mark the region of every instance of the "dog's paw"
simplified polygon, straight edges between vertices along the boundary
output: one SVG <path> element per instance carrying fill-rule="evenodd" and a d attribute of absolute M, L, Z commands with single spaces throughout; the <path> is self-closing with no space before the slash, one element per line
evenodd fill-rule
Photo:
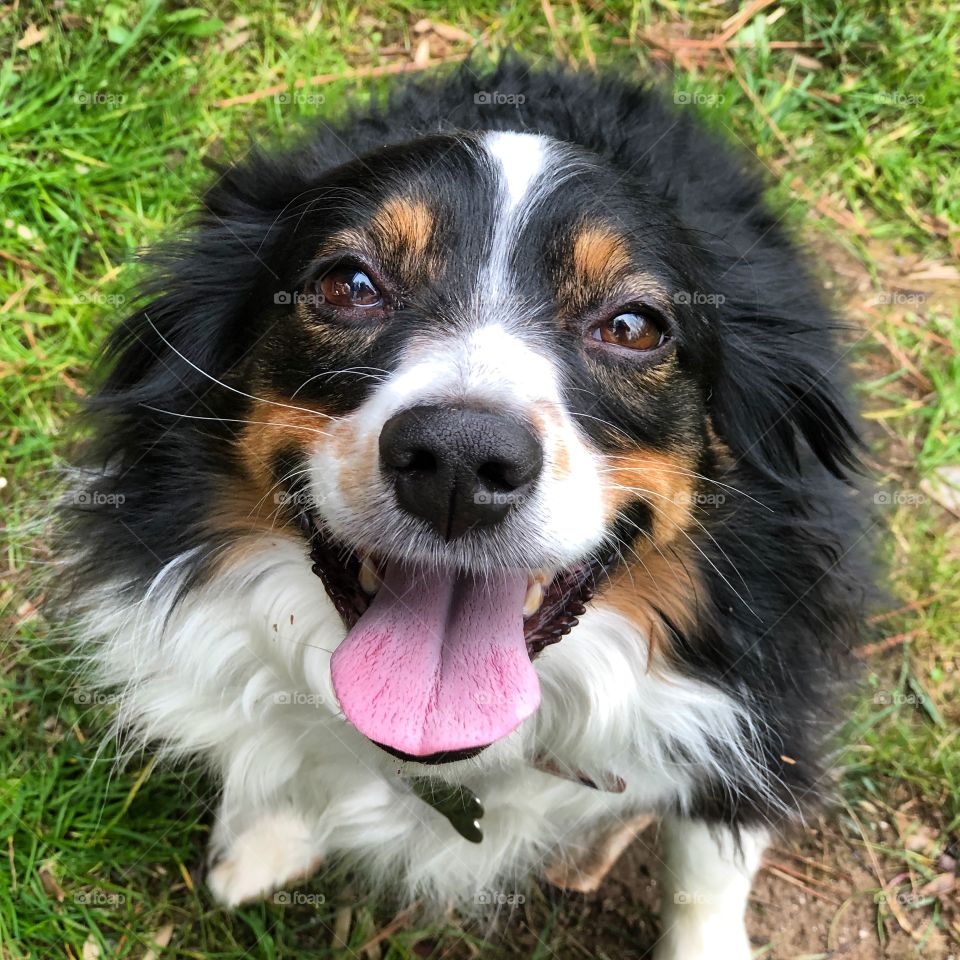
<path fill-rule="evenodd" d="M 262 816 L 237 837 L 207 874 L 207 884 L 216 901 L 225 907 L 234 907 L 242 903 L 264 897 L 292 881 L 306 878 L 316 869 L 323 856 L 312 841 L 309 828 L 305 821 L 293 811 L 286 810 Z"/>
<path fill-rule="evenodd" d="M 653 960 L 751 960 L 752 951 L 743 921 L 738 916 L 714 915 L 687 916 L 674 914 L 662 917 L 663 933 L 653 952 Z"/>

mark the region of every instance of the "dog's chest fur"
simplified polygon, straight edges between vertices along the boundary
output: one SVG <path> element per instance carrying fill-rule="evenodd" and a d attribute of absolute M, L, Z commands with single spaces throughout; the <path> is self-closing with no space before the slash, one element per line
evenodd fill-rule
<path fill-rule="evenodd" d="M 538 663 L 544 697 L 537 719 L 475 759 L 432 768 L 393 760 L 342 721 L 330 683 L 329 657 L 345 631 L 321 586 L 304 562 L 302 545 L 278 536 L 252 540 L 236 550 L 244 558 L 192 593 L 171 612 L 187 561 L 169 566 L 142 605 L 132 608 L 105 595 L 89 628 L 107 638 L 97 657 L 104 682 L 124 684 L 117 718 L 174 756 L 202 753 L 212 758 L 223 785 L 222 823 L 216 841 L 223 849 L 248 826 L 251 816 L 288 803 L 314 819 L 310 828 L 332 854 L 343 852 L 372 863 L 371 877 L 407 885 L 411 894 L 470 900 L 480 890 L 539 871 L 560 848 L 588 846 L 593 831 L 607 821 L 685 799 L 695 780 L 687 758 L 726 777 L 750 776 L 746 719 L 728 696 L 693 680 L 647 667 L 647 639 L 621 615 L 600 605 L 588 612 L 572 635 L 544 652 Z M 483 842 L 473 846 L 411 791 L 407 778 L 426 774 L 471 788 L 484 802 Z M 531 763 L 541 756 L 603 784 L 618 776 L 627 783 L 624 793 L 603 792 L 537 769 Z"/>

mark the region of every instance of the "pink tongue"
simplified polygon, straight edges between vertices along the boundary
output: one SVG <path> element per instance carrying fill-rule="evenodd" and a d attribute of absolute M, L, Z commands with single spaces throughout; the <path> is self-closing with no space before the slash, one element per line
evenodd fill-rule
<path fill-rule="evenodd" d="M 346 718 L 368 738 L 407 754 L 420 756 L 487 745 L 506 735 L 537 709 L 540 698 L 539 683 L 525 646 L 522 610 L 528 579 L 524 572 L 478 578 L 448 573 L 425 574 L 393 561 L 387 567 L 384 581 L 371 605 L 332 655 L 331 669 L 334 688 Z"/>

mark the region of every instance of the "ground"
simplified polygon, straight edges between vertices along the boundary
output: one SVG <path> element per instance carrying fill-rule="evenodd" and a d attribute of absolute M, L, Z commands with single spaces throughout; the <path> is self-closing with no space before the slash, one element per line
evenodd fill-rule
<path fill-rule="evenodd" d="M 922 4 L 797 2 L 570 2 L 392 5 L 210 2 L 202 6 L 59 0 L 0 8 L 0 311 L 1 505 L 5 538 L 0 606 L 0 836 L 7 853 L 0 870 L 0 959 L 117 957 L 305 960 L 309 957 L 642 957 L 656 933 L 655 838 L 649 831 L 632 846 L 597 893 L 562 897 L 550 887 L 535 888 L 495 930 L 454 917 L 432 924 L 367 903 L 348 877 L 320 876 L 301 889 L 230 914 L 215 908 L 198 880 L 211 789 L 198 771 L 155 768 L 147 756 L 118 772 L 98 749 L 111 708 L 72 688 L 61 640 L 44 621 L 38 574 L 45 568 L 43 515 L 71 436 L 64 426 L 90 382 L 90 368 L 104 330 L 122 314 L 138 274 L 132 255 L 175 224 L 206 177 L 200 159 L 244 150 L 248 135 L 285 140 L 311 115 L 334 116 L 347 95 L 365 96 L 391 72 L 447 64 L 476 47 L 480 57 L 512 45 L 528 54 L 657 78 L 675 100 L 753 151 L 770 173 L 771 197 L 810 247 L 827 291 L 851 325 L 848 354 L 868 420 L 891 599 L 863 653 L 864 685 L 835 764 L 837 808 L 772 849 L 754 891 L 748 919 L 759 959 L 960 957 L 957 862 L 960 857 L 960 546 L 957 497 L 943 481 L 960 471 L 960 278 L 956 265 L 960 195 L 956 8 L 939 0 Z"/>

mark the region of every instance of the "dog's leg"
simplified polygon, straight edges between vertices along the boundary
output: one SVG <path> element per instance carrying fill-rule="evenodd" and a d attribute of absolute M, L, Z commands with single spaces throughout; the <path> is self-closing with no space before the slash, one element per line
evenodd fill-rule
<path fill-rule="evenodd" d="M 211 843 L 211 868 L 207 876 L 207 883 L 215 899 L 224 906 L 233 907 L 246 901 L 262 897 L 294 880 L 306 878 L 318 867 L 323 857 L 323 850 L 313 836 L 307 821 L 291 806 L 282 806 L 273 811 L 261 813 L 238 832 L 233 831 L 224 817 L 217 821 Z"/>
<path fill-rule="evenodd" d="M 661 937 L 654 951 L 655 960 L 750 960 L 751 951 L 744 920 L 751 884 L 769 838 L 764 829 L 743 829 L 739 849 L 731 831 L 721 824 L 708 826 L 703 821 L 666 817 L 661 830 L 664 846 L 662 880 Z"/>

